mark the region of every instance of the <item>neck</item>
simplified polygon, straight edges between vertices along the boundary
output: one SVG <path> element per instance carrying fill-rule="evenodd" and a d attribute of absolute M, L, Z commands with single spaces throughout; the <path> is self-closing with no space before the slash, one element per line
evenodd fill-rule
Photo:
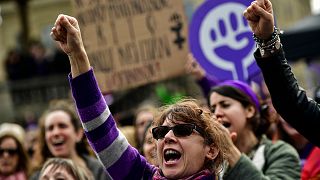
<path fill-rule="evenodd" d="M 238 139 L 235 144 L 240 151 L 241 152 L 247 154 L 257 145 L 258 141 L 257 137 L 256 137 L 252 131 L 246 131 L 246 130 L 236 139 Z"/>
<path fill-rule="evenodd" d="M 82 167 L 86 167 L 86 164 L 84 160 L 82 160 L 84 159 L 80 157 L 77 153 L 73 153 L 73 156 L 72 154 L 70 158 L 75 162 L 75 164 L 81 165 Z"/>

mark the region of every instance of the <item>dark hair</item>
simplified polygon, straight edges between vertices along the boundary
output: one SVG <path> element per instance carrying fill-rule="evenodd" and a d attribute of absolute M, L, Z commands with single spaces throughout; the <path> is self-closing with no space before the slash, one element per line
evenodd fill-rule
<path fill-rule="evenodd" d="M 260 109 L 257 109 L 257 108 L 253 101 L 244 93 L 238 89 L 234 87 L 225 85 L 221 86 L 216 86 L 211 89 L 208 96 L 208 103 L 210 108 L 210 97 L 213 92 L 215 92 L 221 95 L 231 98 L 240 102 L 244 108 L 246 108 L 252 105 L 255 109 L 255 113 L 253 117 L 249 119 L 248 118 L 248 122 L 256 136 L 259 138 L 265 133 L 266 133 L 269 128 L 270 124 L 269 119 L 269 111 L 267 111 L 267 106 L 265 105 L 260 106 Z"/>

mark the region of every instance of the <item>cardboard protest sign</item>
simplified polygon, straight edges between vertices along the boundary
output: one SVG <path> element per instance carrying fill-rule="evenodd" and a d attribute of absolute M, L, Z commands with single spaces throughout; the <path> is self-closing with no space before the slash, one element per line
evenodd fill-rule
<path fill-rule="evenodd" d="M 149 83 L 180 75 L 182 74 L 188 49 L 187 44 L 187 31 L 188 27 L 182 0 L 88 0 L 73 0 L 76 16 L 78 20 L 84 41 L 85 47 L 102 91 L 107 92 L 130 88 Z"/>

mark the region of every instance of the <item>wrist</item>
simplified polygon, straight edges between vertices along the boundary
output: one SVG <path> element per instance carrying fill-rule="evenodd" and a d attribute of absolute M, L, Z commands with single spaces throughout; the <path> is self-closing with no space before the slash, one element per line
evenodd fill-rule
<path fill-rule="evenodd" d="M 75 53 L 70 53 L 68 56 L 70 61 L 71 69 L 72 76 L 73 78 L 79 76 L 81 74 L 86 72 L 90 70 L 90 63 L 87 55 L 85 50 L 83 49 Z"/>
<path fill-rule="evenodd" d="M 282 47 L 281 41 L 280 40 L 280 36 L 279 36 L 281 33 L 279 29 L 275 27 L 274 26 L 274 31 L 269 39 L 261 39 L 254 34 L 253 35 L 254 40 L 256 41 L 256 45 L 261 55 L 261 57 L 267 57 L 271 56 L 276 53 L 279 52 Z"/>
<path fill-rule="evenodd" d="M 230 150 L 228 157 L 229 166 L 232 167 L 234 167 L 239 160 L 241 156 L 241 152 L 234 146 L 235 147 L 231 147 Z"/>

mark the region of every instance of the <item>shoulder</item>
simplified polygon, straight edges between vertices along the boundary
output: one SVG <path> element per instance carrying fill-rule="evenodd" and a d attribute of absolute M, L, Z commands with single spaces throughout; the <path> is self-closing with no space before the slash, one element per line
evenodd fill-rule
<path fill-rule="evenodd" d="M 39 177 L 40 175 L 40 171 L 38 170 L 36 171 L 34 171 L 29 178 L 29 180 L 37 180 L 41 177 Z"/>
<path fill-rule="evenodd" d="M 102 167 L 101 164 L 98 159 L 95 158 L 87 155 L 84 155 L 83 158 L 88 167 L 88 168 L 92 169 L 90 168 L 98 168 L 97 165 Z"/>
<path fill-rule="evenodd" d="M 281 154 L 285 155 L 286 154 L 292 155 L 298 157 L 300 157 L 299 156 L 297 152 L 294 147 L 289 144 L 288 143 L 281 140 L 275 141 L 277 142 L 273 142 L 269 139 L 265 141 L 266 148 L 265 149 L 265 153 L 268 155 L 272 155 Z"/>
<path fill-rule="evenodd" d="M 297 151 L 289 144 L 281 140 L 274 142 L 270 142 L 272 141 L 268 140 L 265 147 L 265 164 L 264 168 L 281 168 L 290 169 L 290 171 L 300 171 L 300 159 Z"/>

